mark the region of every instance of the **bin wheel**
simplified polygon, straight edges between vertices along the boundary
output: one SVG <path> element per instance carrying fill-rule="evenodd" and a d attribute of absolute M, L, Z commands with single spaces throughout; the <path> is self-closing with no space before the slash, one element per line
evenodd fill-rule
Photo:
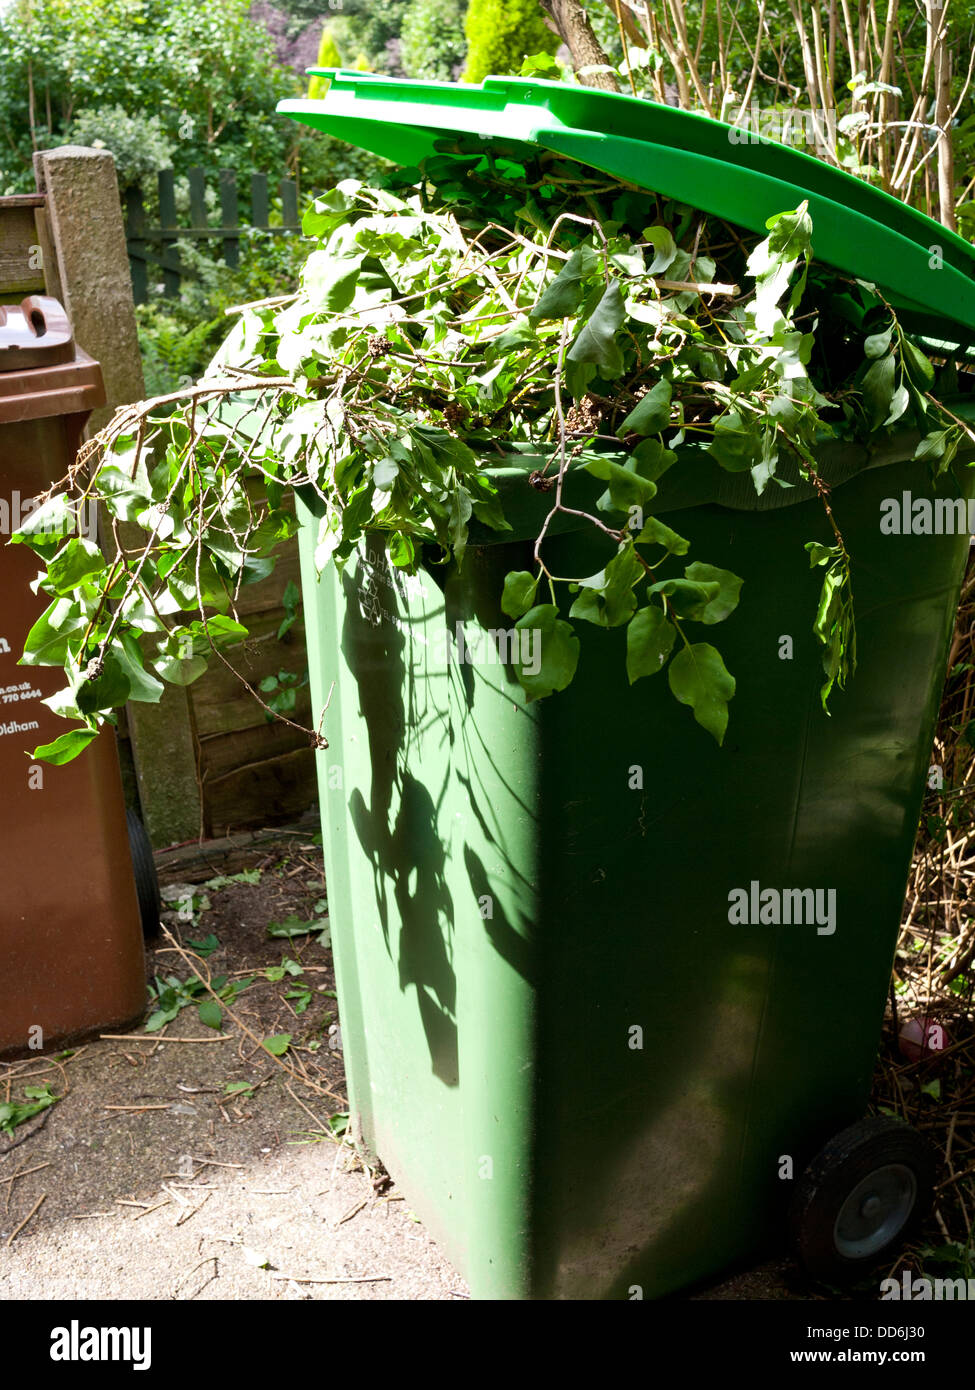
<path fill-rule="evenodd" d="M 132 810 L 127 810 L 126 815 L 130 848 L 142 926 L 143 936 L 147 939 L 155 937 L 160 929 L 161 897 L 151 844 L 146 831 L 139 817 Z"/>
<path fill-rule="evenodd" d="M 932 1200 L 936 1163 L 934 1152 L 918 1132 L 898 1119 L 872 1116 L 851 1126 L 832 1138 L 803 1173 L 791 1204 L 790 1225 L 793 1248 L 811 1275 L 834 1284 L 858 1278 L 888 1251 L 906 1241 L 923 1218 Z"/>

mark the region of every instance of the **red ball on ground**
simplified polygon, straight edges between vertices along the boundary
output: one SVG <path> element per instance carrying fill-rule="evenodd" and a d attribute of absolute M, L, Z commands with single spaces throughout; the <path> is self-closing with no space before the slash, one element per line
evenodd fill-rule
<path fill-rule="evenodd" d="M 902 1055 L 910 1061 L 914 1062 L 940 1055 L 948 1045 L 948 1036 L 944 1025 L 931 1016 L 926 1015 L 906 1020 L 901 1027 L 899 1037 L 899 1049 Z"/>

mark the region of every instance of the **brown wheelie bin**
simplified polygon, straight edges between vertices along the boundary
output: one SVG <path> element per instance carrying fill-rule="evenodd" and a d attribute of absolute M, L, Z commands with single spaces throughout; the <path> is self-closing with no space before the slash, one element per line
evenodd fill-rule
<path fill-rule="evenodd" d="M 60 666 L 18 665 L 28 632 L 52 600 L 48 594 L 30 589 L 40 565 L 29 547 L 7 543 L 40 494 L 64 476 L 75 457 L 88 415 L 105 400 L 100 367 L 76 346 L 64 311 L 54 299 L 32 295 L 17 309 L 0 307 L 0 582 L 0 1055 L 45 1050 L 103 1028 L 129 1025 L 142 1015 L 146 995 L 142 930 L 114 729 L 105 729 L 82 756 L 62 767 L 34 763 L 28 753 L 72 728 L 42 702 L 66 684 Z"/>

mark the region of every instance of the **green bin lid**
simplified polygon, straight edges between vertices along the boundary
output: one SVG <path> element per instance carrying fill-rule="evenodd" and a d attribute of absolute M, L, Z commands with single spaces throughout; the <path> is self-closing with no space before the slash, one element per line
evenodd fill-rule
<path fill-rule="evenodd" d="M 879 286 L 901 313 L 907 326 L 952 344 L 975 343 L 975 247 L 934 220 L 871 185 L 804 152 L 702 115 L 627 96 L 537 79 L 488 77 L 481 85 L 429 82 L 315 67 L 308 72 L 330 79 L 324 98 L 287 99 L 278 103 L 278 111 L 317 129 L 408 167 L 437 152 L 436 142 L 465 135 L 555 152 L 763 235 L 767 218 L 807 200 L 813 220 L 815 258 L 841 271 Z"/>

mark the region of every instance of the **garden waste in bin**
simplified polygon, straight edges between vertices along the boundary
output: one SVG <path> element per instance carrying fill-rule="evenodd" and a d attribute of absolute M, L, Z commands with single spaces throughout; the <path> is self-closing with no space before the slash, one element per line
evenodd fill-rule
<path fill-rule="evenodd" d="M 328 749 L 318 754 L 330 916 L 354 1135 L 381 1160 L 478 1297 L 655 1297 L 710 1275 L 784 1230 L 788 1205 L 801 1250 L 814 1272 L 860 1270 L 904 1232 L 933 1177 L 921 1139 L 896 1121 L 861 1121 L 867 1101 L 969 534 L 884 535 L 879 524 L 883 499 L 934 497 L 927 469 L 912 459 L 919 435 L 902 430 L 877 449 L 826 442 L 816 459 L 856 564 L 859 669 L 825 716 L 820 701 L 821 651 L 809 632 L 820 581 L 794 561 L 809 538 L 831 539 L 818 496 L 796 471 L 790 488 L 757 495 L 749 475 L 724 473 L 712 460 L 664 475 L 648 508 L 711 560 L 743 577 L 751 604 L 724 621 L 721 652 L 739 679 L 728 736 L 720 749 L 656 681 L 628 684 L 613 629 L 590 631 L 569 689 L 530 704 L 507 664 L 462 656 L 490 650 L 510 624 L 499 605 L 504 574 L 525 568 L 549 502 L 526 484 L 543 460 L 518 451 L 490 468 L 514 531 L 472 526 L 464 567 L 401 578 L 378 535 L 341 572 L 315 573 L 318 500 L 308 491 L 302 501 L 302 571 L 314 705 L 327 708 Z M 770 215 L 809 199 L 817 259 L 878 283 L 917 332 L 964 344 L 975 331 L 973 248 L 872 188 L 781 145 L 733 145 L 722 124 L 627 98 L 535 81 L 490 79 L 476 89 L 332 72 L 324 100 L 284 101 L 279 110 L 407 165 L 448 149 L 458 134 L 554 150 L 759 232 Z M 565 516 L 545 547 L 553 574 L 591 574 L 606 564 L 605 540 Z M 599 486 L 577 467 L 566 478 L 566 505 L 590 508 Z M 962 504 L 972 490 L 968 468 L 947 473 L 945 485 Z M 946 250 L 938 275 L 928 268 L 933 239 Z"/>
<path fill-rule="evenodd" d="M 141 1016 L 146 1000 L 142 931 L 114 730 L 104 730 L 82 756 L 64 767 L 32 762 L 27 753 L 55 740 L 70 727 L 43 702 L 65 686 L 61 666 L 18 665 L 28 633 L 51 601 L 50 595 L 30 589 L 40 565 L 27 545 L 4 543 L 0 549 L 0 702 L 0 1053 L 45 1049 L 100 1028 L 129 1025 Z M 62 307 L 49 297 L 31 296 L 18 308 L 0 307 L 0 502 L 5 540 L 37 511 L 35 500 L 66 474 L 75 457 L 90 410 L 105 403 L 100 366 L 77 347 Z M 94 517 L 82 518 L 88 541 L 94 540 Z"/>

